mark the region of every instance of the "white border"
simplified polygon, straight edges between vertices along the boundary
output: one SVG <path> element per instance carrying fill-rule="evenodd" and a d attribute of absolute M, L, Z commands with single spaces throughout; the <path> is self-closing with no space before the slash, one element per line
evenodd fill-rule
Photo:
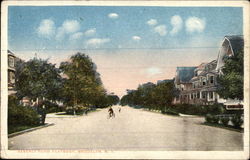
<path fill-rule="evenodd" d="M 34 1 L 3 1 L 1 8 L 1 47 L 2 45 L 1 54 L 1 158 L 59 158 L 66 159 L 64 158 L 105 159 L 121 159 L 119 158 L 128 159 L 136 158 L 155 159 L 209 159 L 249 159 L 249 95 L 249 23 L 249 2 L 245 1 L 177 1 L 107 1 Z M 200 6 L 213 7 L 219 6 L 220 7 L 243 7 L 243 29 L 245 45 L 244 64 L 244 98 L 245 110 L 244 129 L 245 127 L 244 136 L 244 151 L 146 151 L 148 152 L 140 151 L 116 151 L 112 152 L 90 153 L 79 153 L 75 150 L 64 152 L 64 150 L 55 151 L 49 150 L 45 151 L 31 150 L 31 152 L 22 152 L 14 150 L 8 150 L 7 127 L 7 94 L 8 96 L 7 87 L 7 24 L 8 6 L 14 6 L 12 5 L 19 6 L 94 6 L 174 6 L 178 7 L 183 6 L 202 7 Z"/>

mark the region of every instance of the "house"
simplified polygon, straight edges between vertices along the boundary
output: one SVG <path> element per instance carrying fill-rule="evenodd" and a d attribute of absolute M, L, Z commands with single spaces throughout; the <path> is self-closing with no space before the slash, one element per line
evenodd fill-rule
<path fill-rule="evenodd" d="M 193 75 L 191 67 L 187 72 L 187 67 L 177 67 L 175 80 L 175 85 L 179 92 L 179 96 L 175 99 L 173 103 L 179 103 L 184 104 L 182 103 L 193 104 L 201 104 L 205 105 L 217 103 L 222 103 L 227 106 L 231 105 L 235 106 L 239 106 L 239 104 L 243 104 L 243 102 L 238 100 L 226 99 L 221 98 L 216 92 L 218 88 L 217 77 L 223 74 L 222 69 L 224 65 L 224 56 L 234 56 L 239 51 L 243 49 L 244 45 L 244 41 L 242 36 L 225 36 L 220 47 L 217 59 L 212 61 L 208 63 L 202 63 L 198 66 L 193 68 Z M 193 76 L 190 78 L 191 74 Z"/>
<path fill-rule="evenodd" d="M 15 61 L 16 57 L 13 52 L 12 52 L 8 50 L 8 91 L 9 95 L 12 94 L 16 93 L 15 92 L 14 90 L 15 84 L 15 71 L 16 73 L 15 66 Z"/>
<path fill-rule="evenodd" d="M 223 60 L 225 56 L 226 56 L 230 57 L 235 55 L 236 54 L 240 51 L 244 49 L 244 40 L 242 35 L 236 35 L 232 36 L 225 36 L 222 42 L 221 47 L 218 54 L 217 61 L 216 71 L 220 74 L 219 75 L 223 74 L 222 71 L 223 65 L 224 67 L 224 62 Z M 225 99 L 218 97 L 218 103 L 222 103 L 228 107 L 233 106 L 238 106 L 243 105 L 243 101 L 238 100 L 226 99 Z M 239 107 L 242 108 L 242 107 L 243 106 Z"/>
<path fill-rule="evenodd" d="M 189 103 L 192 104 L 212 104 L 216 102 L 217 102 L 217 98 L 218 96 L 216 92 L 216 91 L 218 87 L 217 80 L 218 72 L 216 72 L 216 70 L 217 60 L 214 60 L 208 63 L 204 63 L 200 64 L 194 72 L 194 76 L 195 75 L 190 81 L 192 84 L 192 86 L 189 91 L 189 99 L 190 97 Z"/>
<path fill-rule="evenodd" d="M 217 63 L 216 70 L 217 71 L 221 74 L 221 70 L 224 65 L 223 57 L 224 58 L 226 56 L 232 56 L 244 48 L 244 43 L 243 36 L 225 36 L 223 40 L 220 48 L 219 51 L 217 59 Z"/>

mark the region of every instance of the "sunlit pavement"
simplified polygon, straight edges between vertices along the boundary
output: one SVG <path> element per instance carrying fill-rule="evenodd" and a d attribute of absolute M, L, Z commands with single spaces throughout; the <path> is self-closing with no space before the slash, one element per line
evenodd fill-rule
<path fill-rule="evenodd" d="M 120 113 L 118 111 L 118 106 L 113 107 L 115 112 L 115 118 L 108 119 L 108 109 L 103 109 L 99 111 L 90 113 L 86 116 L 64 116 L 60 117 L 51 115 L 47 116 L 46 123 L 53 123 L 56 125 L 45 128 L 23 134 L 9 139 L 9 149 L 76 149 L 99 150 L 127 150 L 154 151 L 158 150 L 163 151 L 199 150 L 203 151 L 212 150 L 243 150 L 243 133 L 207 126 L 200 124 L 205 121 L 203 118 L 181 117 L 169 116 L 151 112 L 145 111 L 141 109 L 135 109 L 127 107 L 121 107 L 122 109 Z"/>

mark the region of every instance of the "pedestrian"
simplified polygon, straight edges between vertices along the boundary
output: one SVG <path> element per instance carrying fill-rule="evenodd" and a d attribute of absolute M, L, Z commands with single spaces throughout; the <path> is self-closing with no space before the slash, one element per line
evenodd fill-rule
<path fill-rule="evenodd" d="M 121 112 L 121 108 L 119 108 L 119 112 Z"/>

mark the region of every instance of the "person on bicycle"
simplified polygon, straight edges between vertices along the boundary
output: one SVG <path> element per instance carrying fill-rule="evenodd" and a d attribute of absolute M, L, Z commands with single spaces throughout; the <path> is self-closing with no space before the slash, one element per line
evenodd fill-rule
<path fill-rule="evenodd" d="M 109 113 L 109 117 L 110 117 L 114 116 L 114 112 L 111 106 L 108 111 Z"/>

